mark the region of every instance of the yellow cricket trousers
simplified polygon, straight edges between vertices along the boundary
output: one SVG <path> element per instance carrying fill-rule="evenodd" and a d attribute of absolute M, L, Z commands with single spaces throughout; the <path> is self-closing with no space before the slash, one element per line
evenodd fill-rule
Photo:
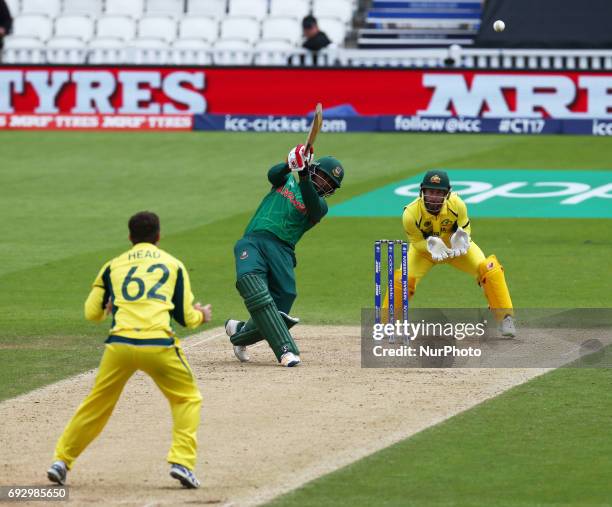
<path fill-rule="evenodd" d="M 100 365 L 93 389 L 79 407 L 65 429 L 56 446 L 55 459 L 64 461 L 69 470 L 74 461 L 101 432 L 108 420 L 128 379 L 138 370 L 142 370 L 150 376 L 169 401 L 173 419 L 172 445 L 167 457 L 168 462 L 182 465 L 190 469 L 194 469 L 196 459 L 197 437 L 196 433 L 200 420 L 201 395 L 194 378 L 181 349 L 178 345 L 168 347 L 131 345 L 114 343 L 107 344 Z"/>
<path fill-rule="evenodd" d="M 479 272 L 479 265 L 486 259 L 483 253 L 476 243 L 471 242 L 467 254 L 439 262 L 433 262 L 429 256 L 419 252 L 411 246 L 408 253 L 408 272 L 409 276 L 408 281 L 409 298 L 411 299 L 416 290 L 416 287 L 421 280 L 436 264 L 448 264 L 472 276 L 478 282 Z M 395 307 L 396 315 L 402 315 L 396 312 L 401 311 L 402 305 L 401 267 L 394 272 L 395 302 Z M 383 308 L 388 308 L 388 292 L 384 295 Z"/>

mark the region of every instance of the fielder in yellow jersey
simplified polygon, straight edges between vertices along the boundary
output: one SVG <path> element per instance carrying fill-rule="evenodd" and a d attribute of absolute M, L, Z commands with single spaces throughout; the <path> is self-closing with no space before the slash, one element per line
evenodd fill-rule
<path fill-rule="evenodd" d="M 466 205 L 456 193 L 452 193 L 449 179 L 446 171 L 428 171 L 422 180 L 420 196 L 403 209 L 402 223 L 410 243 L 408 255 L 408 285 L 409 299 L 413 296 L 420 280 L 437 264 L 448 264 L 472 276 L 483 289 L 489 305 L 500 325 L 503 336 L 514 336 L 516 332 L 513 319 L 512 303 L 502 267 L 495 255 L 485 256 L 480 248 L 471 239 L 471 227 Z M 396 314 L 401 314 L 401 267 L 394 274 Z M 388 308 L 388 293 L 383 302 L 383 308 Z"/>
<path fill-rule="evenodd" d="M 160 229 L 157 214 L 142 211 L 129 219 L 130 239 L 134 247 L 104 265 L 96 278 L 85 304 L 85 315 L 88 320 L 103 321 L 107 314 L 112 314 L 111 328 L 94 386 L 65 429 L 56 446 L 54 462 L 48 472 L 48 479 L 62 485 L 75 460 L 103 429 L 112 412 L 125 384 L 135 371 L 141 370 L 151 376 L 170 403 L 174 425 L 171 447 L 167 458 L 171 466 L 170 475 L 181 482 L 184 487 L 196 488 L 200 485 L 193 472 L 196 460 L 197 430 L 200 420 L 201 394 L 172 327 L 172 320 L 191 329 L 211 320 L 211 306 L 195 304 L 187 271 L 180 261 L 157 247 Z"/>

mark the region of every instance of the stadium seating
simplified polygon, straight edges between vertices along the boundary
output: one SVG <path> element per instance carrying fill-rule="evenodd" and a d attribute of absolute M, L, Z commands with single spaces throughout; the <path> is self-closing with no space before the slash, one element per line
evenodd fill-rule
<path fill-rule="evenodd" d="M 225 16 L 227 7 L 227 0 L 187 0 L 187 13 L 190 15 L 202 15 L 215 17 L 219 19 Z"/>
<path fill-rule="evenodd" d="M 184 12 L 184 0 L 147 0 L 145 7 L 145 13 L 148 15 L 162 15 L 171 16 L 178 18 L 182 16 Z"/>
<path fill-rule="evenodd" d="M 140 65 L 145 64 L 151 64 L 162 65 L 168 63 L 169 59 L 169 48 L 165 41 L 155 38 L 141 38 L 131 42 L 130 47 L 130 51 L 128 51 L 128 63 Z"/>
<path fill-rule="evenodd" d="M 408 48 L 450 46 L 452 44 L 471 45 L 479 27 L 482 14 L 482 0 L 468 0 L 461 2 L 454 0 L 374 0 L 366 16 L 367 26 L 359 30 L 358 45 L 362 48 Z"/>
<path fill-rule="evenodd" d="M 289 16 L 301 19 L 309 13 L 311 9 L 310 0 L 271 0 L 270 5 L 270 16 Z"/>
<path fill-rule="evenodd" d="M 135 19 L 140 18 L 144 12 L 144 0 L 106 0 L 105 5 L 105 13 L 108 15 L 125 16 L 129 16 Z"/>
<path fill-rule="evenodd" d="M 61 11 L 61 5 L 60 0 L 21 0 L 21 14 L 43 14 L 52 18 L 58 15 Z"/>
<path fill-rule="evenodd" d="M 267 4 L 267 0 L 231 0 L 229 6 L 229 16 L 244 16 L 253 17 L 260 21 L 267 15 L 268 6 Z"/>
<path fill-rule="evenodd" d="M 254 18 L 239 16 L 241 17 L 228 17 L 223 20 L 220 26 L 220 33 L 221 39 L 243 39 L 252 44 L 259 39 L 260 31 L 260 24 Z"/>
<path fill-rule="evenodd" d="M 337 0 L 333 1 L 325 0 L 313 0 L 313 15 L 318 18 L 330 17 L 337 18 L 347 24 L 350 22 L 353 14 L 353 6 L 350 0 Z"/>
<path fill-rule="evenodd" d="M 211 43 L 217 40 L 219 32 L 219 26 L 217 21 L 213 18 L 200 16 L 202 17 L 189 16 L 180 21 L 178 34 L 179 40 L 183 39 L 190 40 L 199 39 L 207 41 Z"/>
<path fill-rule="evenodd" d="M 160 39 L 166 43 L 169 43 L 175 40 L 177 35 L 177 27 L 175 19 L 165 16 L 151 16 L 140 19 L 138 27 L 138 37 L 145 39 Z"/>
<path fill-rule="evenodd" d="M 294 49 L 294 45 L 283 39 L 269 39 L 267 40 L 262 40 L 255 45 L 254 50 L 254 63 L 257 65 L 274 65 L 281 66 L 287 64 L 288 56 Z"/>
<path fill-rule="evenodd" d="M 208 65 L 212 63 L 211 47 L 206 41 L 199 39 L 189 39 L 185 38 L 174 41 L 170 57 L 173 64 L 180 65 Z"/>
<path fill-rule="evenodd" d="M 89 55 L 88 60 L 90 64 L 117 64 L 126 63 L 126 47 L 123 40 L 115 38 L 98 38 L 90 42 L 89 47 Z"/>
<path fill-rule="evenodd" d="M 55 37 L 66 38 L 76 38 L 86 42 L 92 39 L 94 34 L 94 23 L 89 17 L 81 15 L 65 15 L 57 18 L 55 22 Z"/>
<path fill-rule="evenodd" d="M 262 40 L 270 40 L 279 39 L 286 40 L 294 46 L 299 42 L 301 35 L 301 28 L 299 23 L 295 18 L 287 17 L 271 17 L 262 21 Z"/>
<path fill-rule="evenodd" d="M 338 45 L 342 44 L 345 38 L 346 34 L 346 26 L 344 22 L 339 19 L 335 17 L 324 18 L 323 16 L 318 19 L 318 24 L 321 30 L 324 31 L 332 42 Z"/>
<path fill-rule="evenodd" d="M 94 17 L 98 17 L 103 12 L 103 3 L 99 0 L 64 0 L 63 5 L 63 13 L 67 15 L 86 15 Z"/>
<path fill-rule="evenodd" d="M 97 37 L 102 38 L 117 38 L 127 42 L 135 38 L 136 30 L 136 22 L 131 18 L 124 15 L 107 15 L 99 19 L 97 25 Z"/>
<path fill-rule="evenodd" d="M 213 63 L 220 65 L 245 65 L 252 62 L 252 55 L 253 49 L 251 44 L 243 39 L 227 39 L 217 41 L 213 47 Z"/>
<path fill-rule="evenodd" d="M 74 37 L 57 37 L 50 39 L 47 43 L 47 62 L 54 64 L 82 64 L 86 63 L 87 53 L 87 45 L 82 39 Z"/>
<path fill-rule="evenodd" d="M 187 61 L 226 61 L 236 64 L 247 60 L 245 55 L 263 51 L 267 56 L 255 59 L 262 64 L 269 64 L 271 52 L 278 51 L 283 56 L 274 63 L 284 61 L 284 52 L 300 49 L 302 38 L 301 18 L 312 11 L 318 16 L 320 26 L 335 44 L 342 45 L 357 7 L 357 0 L 6 0 L 15 20 L 13 33 L 5 40 L 15 58 L 17 46 L 22 48 L 18 54 L 23 56 L 30 47 L 33 60 L 39 61 L 48 42 L 50 63 L 69 62 L 112 63 L 147 62 L 156 55 L 166 54 L 156 63 Z M 225 50 L 234 54 L 225 59 L 219 55 Z M 199 57 L 194 56 L 197 51 L 203 54 Z"/>
<path fill-rule="evenodd" d="M 49 39 L 53 32 L 53 24 L 51 18 L 45 15 L 33 14 L 25 14 L 17 17 L 14 22 L 13 31 L 13 36 L 29 37 L 38 39 L 43 42 Z M 13 37 L 9 37 L 5 40 L 9 41 Z"/>
<path fill-rule="evenodd" d="M 44 54 L 45 45 L 41 40 L 35 37 L 17 36 L 6 38 L 4 45 L 4 50 L 3 63 L 14 63 L 37 64 L 45 62 L 45 52 Z"/>

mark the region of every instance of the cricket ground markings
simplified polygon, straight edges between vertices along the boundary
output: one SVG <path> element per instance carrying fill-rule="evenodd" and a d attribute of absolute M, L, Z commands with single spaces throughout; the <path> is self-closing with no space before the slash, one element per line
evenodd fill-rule
<path fill-rule="evenodd" d="M 474 217 L 559 218 L 612 218 L 612 171 L 519 170 L 448 170 L 453 190 L 457 192 L 469 206 L 469 214 Z M 402 208 L 418 196 L 421 174 L 366 193 L 330 208 L 330 216 L 363 217 L 388 216 L 398 217 Z"/>

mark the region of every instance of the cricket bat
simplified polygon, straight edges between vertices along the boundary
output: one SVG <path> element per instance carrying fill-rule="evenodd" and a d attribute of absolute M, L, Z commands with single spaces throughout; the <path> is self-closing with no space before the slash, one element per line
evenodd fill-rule
<path fill-rule="evenodd" d="M 314 144 L 317 136 L 320 131 L 322 126 L 323 116 L 323 109 L 321 103 L 317 103 L 314 116 L 305 145 L 305 154 L 309 153 L 310 149 Z M 294 173 L 295 180 L 298 180 L 298 174 Z"/>
<path fill-rule="evenodd" d="M 307 154 L 312 146 L 313 146 L 317 136 L 322 126 L 323 116 L 323 111 L 322 104 L 318 103 L 315 109 L 315 113 L 305 146 L 305 151 Z"/>

